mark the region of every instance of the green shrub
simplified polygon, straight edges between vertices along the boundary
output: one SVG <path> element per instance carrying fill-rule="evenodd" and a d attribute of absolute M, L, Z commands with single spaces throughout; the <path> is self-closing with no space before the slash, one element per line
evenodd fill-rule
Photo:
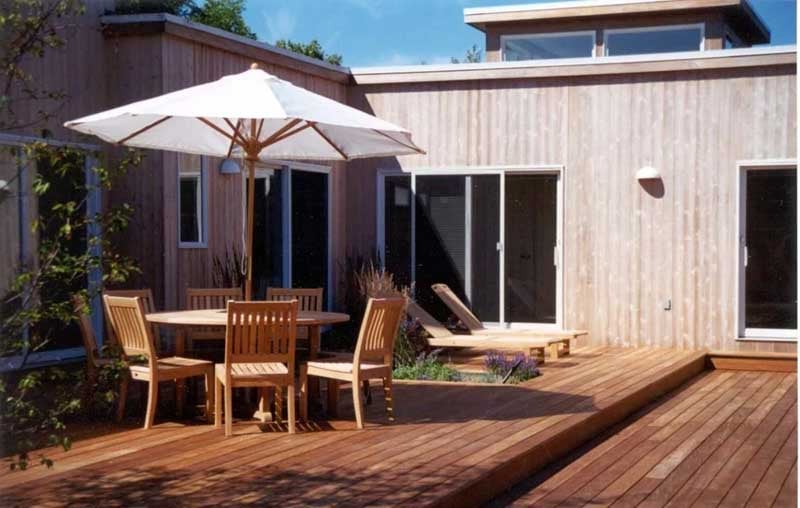
<path fill-rule="evenodd" d="M 423 380 L 446 381 L 459 381 L 462 375 L 456 370 L 442 363 L 438 359 L 438 350 L 428 354 L 422 354 L 418 356 L 413 364 L 401 365 L 396 366 L 393 372 L 393 378 L 398 379 Z"/>

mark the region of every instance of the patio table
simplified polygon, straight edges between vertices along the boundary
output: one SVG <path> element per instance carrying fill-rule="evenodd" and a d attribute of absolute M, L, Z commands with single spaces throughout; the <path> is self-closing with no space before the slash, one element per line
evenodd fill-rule
<path fill-rule="evenodd" d="M 227 323 L 227 313 L 225 309 L 205 309 L 201 310 L 190 310 L 163 312 L 146 314 L 146 319 L 151 323 L 157 324 L 161 327 L 172 327 L 175 331 L 175 355 L 180 356 L 184 354 L 185 348 L 185 332 L 187 328 L 196 327 L 217 327 L 224 328 Z M 312 360 L 318 356 L 320 346 L 321 327 L 334 324 L 347 322 L 350 318 L 348 314 L 332 312 L 298 311 L 297 320 L 297 327 L 304 326 L 309 327 L 309 356 Z M 178 391 L 176 398 L 178 415 L 182 414 L 185 394 L 185 386 L 183 382 L 178 382 Z M 318 391 L 318 382 L 313 386 L 308 387 L 312 395 L 316 395 Z"/>

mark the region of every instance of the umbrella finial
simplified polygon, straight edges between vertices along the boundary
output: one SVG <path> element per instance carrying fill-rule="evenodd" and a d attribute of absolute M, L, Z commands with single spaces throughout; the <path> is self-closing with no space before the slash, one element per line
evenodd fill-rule
<path fill-rule="evenodd" d="M 251 62 L 250 68 L 251 70 L 258 69 L 260 68 L 258 63 L 254 62 L 252 64 Z"/>

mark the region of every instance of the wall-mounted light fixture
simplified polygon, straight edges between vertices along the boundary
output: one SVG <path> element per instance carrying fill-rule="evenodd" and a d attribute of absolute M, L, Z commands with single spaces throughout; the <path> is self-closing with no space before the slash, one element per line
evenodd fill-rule
<path fill-rule="evenodd" d="M 656 168 L 650 166 L 646 166 L 639 169 L 636 174 L 636 178 L 640 181 L 645 180 L 653 180 L 662 178 L 660 174 Z"/>
<path fill-rule="evenodd" d="M 219 167 L 219 172 L 222 174 L 238 174 L 242 171 L 239 164 L 235 159 L 225 158 L 221 163 Z"/>

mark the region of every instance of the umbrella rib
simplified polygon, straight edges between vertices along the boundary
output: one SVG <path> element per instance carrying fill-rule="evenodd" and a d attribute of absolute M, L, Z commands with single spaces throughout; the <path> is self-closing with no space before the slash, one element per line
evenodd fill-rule
<path fill-rule="evenodd" d="M 244 137 L 239 131 L 239 126 L 241 122 L 241 118 L 237 120 L 237 124 L 235 125 L 227 118 L 222 118 L 232 130 L 233 132 L 232 136 L 235 138 L 238 138 L 239 143 L 243 145 L 247 143 L 247 141 Z"/>
<path fill-rule="evenodd" d="M 315 122 L 308 122 L 312 129 L 314 129 L 320 137 L 324 140 L 333 148 L 337 151 L 344 160 L 349 160 L 349 157 L 329 138 L 318 128 Z"/>
<path fill-rule="evenodd" d="M 426 154 L 426 152 L 418 147 L 409 145 L 400 141 L 389 135 L 377 129 L 373 129 L 373 131 L 399 144 L 405 147 L 415 151 L 421 154 Z"/>
<path fill-rule="evenodd" d="M 130 134 L 121 140 L 117 141 L 117 144 L 123 144 L 133 138 L 162 123 L 171 118 L 171 116 L 165 116 Z"/>
<path fill-rule="evenodd" d="M 233 143 L 237 141 L 236 137 L 226 132 L 221 128 L 216 125 L 203 117 L 197 117 L 198 120 L 207 125 L 221 134 L 227 138 Z"/>
<path fill-rule="evenodd" d="M 235 144 L 235 139 L 231 139 L 231 140 L 227 154 L 227 158 L 230 158 L 232 154 Z M 237 121 L 236 127 L 234 130 L 234 137 L 237 132 L 238 132 L 239 126 L 241 122 L 241 118 Z"/>
<path fill-rule="evenodd" d="M 302 121 L 303 120 L 297 119 L 292 119 L 292 120 L 272 134 L 262 143 L 259 144 L 259 149 L 263 149 L 273 143 L 275 139 L 279 137 L 286 132 Z"/>
<path fill-rule="evenodd" d="M 312 126 L 308 122 L 306 124 L 290 132 L 286 132 L 283 134 L 271 140 L 270 144 L 274 144 L 286 138 L 294 135 Z"/>

